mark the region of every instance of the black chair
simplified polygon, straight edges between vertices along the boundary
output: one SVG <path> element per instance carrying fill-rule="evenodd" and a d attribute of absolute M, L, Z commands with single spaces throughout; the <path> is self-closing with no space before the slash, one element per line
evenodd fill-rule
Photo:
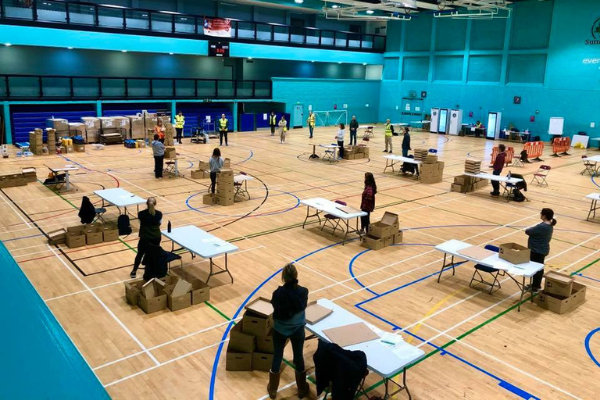
<path fill-rule="evenodd" d="M 365 353 L 361 351 L 354 351 L 346 350 L 333 343 L 329 343 L 319 339 L 317 350 L 313 356 L 315 364 L 315 376 L 318 396 L 325 392 L 324 400 L 330 392 L 335 400 L 354 400 L 360 396 L 369 397 L 364 387 L 365 381 L 369 373 L 367 366 L 367 361 Z"/>
<path fill-rule="evenodd" d="M 142 263 L 145 267 L 143 278 L 146 282 L 154 278 L 164 278 L 170 270 L 170 263 L 179 259 L 182 268 L 183 266 L 182 256 L 165 250 L 159 245 L 149 244 L 146 252 L 142 261 Z"/>
<path fill-rule="evenodd" d="M 502 288 L 498 279 L 499 276 L 504 276 L 505 272 L 497 269 L 479 264 L 476 264 L 474 273 L 469 285 L 470 287 L 475 280 L 475 282 L 490 286 L 490 290 L 489 292 L 491 295 L 495 287 L 499 289 Z M 486 245 L 484 249 L 492 251 L 499 253 L 499 247 L 491 245 Z M 493 279 L 492 283 L 485 280 L 482 273 L 486 273 L 492 275 Z M 477 275 L 478 279 L 475 279 Z"/>
<path fill-rule="evenodd" d="M 335 216 L 335 215 L 330 214 L 326 214 L 324 215 L 325 219 L 324 222 L 321 228 L 321 232 L 325 227 L 326 226 L 328 222 L 329 223 L 333 229 L 332 234 L 335 234 L 335 232 L 337 228 L 341 228 L 340 224 L 341 222 L 340 218 Z M 334 202 L 342 206 L 347 206 L 347 203 L 343 201 L 339 200 L 335 200 Z"/>

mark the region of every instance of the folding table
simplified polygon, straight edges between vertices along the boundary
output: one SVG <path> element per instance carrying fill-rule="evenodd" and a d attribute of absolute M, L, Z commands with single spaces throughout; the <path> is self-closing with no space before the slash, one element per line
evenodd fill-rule
<path fill-rule="evenodd" d="M 58 181 L 58 176 L 60 172 L 64 172 L 65 174 L 65 190 L 68 191 L 70 190 L 70 171 L 75 171 L 79 169 L 79 168 L 72 165 L 67 165 L 63 167 L 52 167 L 48 166 L 48 167 L 55 179 L 56 180 Z"/>
<path fill-rule="evenodd" d="M 307 220 L 311 217 L 317 217 L 319 220 L 319 224 L 321 224 L 321 220 L 320 216 L 321 212 L 332 215 L 340 220 L 344 222 L 346 228 L 343 243 L 344 246 L 348 233 L 358 233 L 360 238 L 361 236 L 358 226 L 358 221 L 360 217 L 368 215 L 366 212 L 361 211 L 350 213 L 343 211 L 344 206 L 336 202 L 321 198 L 310 198 L 312 199 L 301 200 L 300 203 L 307 206 L 307 214 L 302 227 L 304 228 Z M 349 222 L 352 219 L 356 219 L 356 229 L 351 228 Z M 311 207 L 317 211 L 314 214 L 310 214 Z"/>
<path fill-rule="evenodd" d="M 517 178 L 512 178 L 514 177 L 509 178 L 506 176 L 495 175 L 487 173 L 482 172 L 477 174 L 469 173 L 464 172 L 464 175 L 476 178 L 486 179 L 488 180 L 497 181 L 504 184 L 503 187 L 505 191 L 508 195 L 507 198 L 507 202 L 510 201 L 513 189 L 512 185 L 516 185 L 518 183 L 523 181 L 523 179 Z M 466 190 L 468 191 L 474 191 L 473 183 L 475 182 L 471 183 L 471 187 Z M 510 186 L 505 184 L 510 184 Z"/>
<path fill-rule="evenodd" d="M 395 172 L 394 165 L 401 163 L 408 163 L 416 165 L 417 172 L 415 177 L 419 177 L 419 167 L 422 163 L 422 161 L 416 160 L 413 158 L 405 157 L 394 155 L 386 155 L 382 157 L 386 158 L 386 165 L 383 172 L 385 173 L 388 168 L 392 168 L 392 172 Z"/>
<path fill-rule="evenodd" d="M 105 201 L 117 207 L 120 215 L 129 213 L 127 207 L 133 206 L 137 206 L 137 211 L 139 214 L 139 205 L 146 203 L 146 199 L 144 199 L 121 188 L 112 188 L 114 189 L 97 190 L 93 192 L 102 199 L 102 207 L 105 208 Z M 130 214 L 137 219 L 137 215 Z M 120 209 L 123 208 L 123 211 Z"/>
<path fill-rule="evenodd" d="M 590 221 L 592 218 L 592 220 L 596 218 L 596 211 L 600 209 L 600 206 L 598 206 L 598 202 L 600 199 L 600 193 L 594 193 L 587 195 L 586 198 L 591 199 L 591 204 L 590 208 L 586 221 Z"/>

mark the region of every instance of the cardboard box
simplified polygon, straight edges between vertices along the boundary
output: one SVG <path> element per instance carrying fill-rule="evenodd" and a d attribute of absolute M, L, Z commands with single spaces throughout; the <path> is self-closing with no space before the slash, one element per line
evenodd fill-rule
<path fill-rule="evenodd" d="M 171 296 L 176 297 L 183 296 L 190 293 L 192 288 L 192 284 L 187 281 L 183 279 L 178 279 L 172 291 Z M 190 298 L 191 300 L 191 295 Z"/>
<path fill-rule="evenodd" d="M 224 177 L 229 176 L 233 177 L 233 170 L 229 168 L 222 168 L 218 175 Z"/>
<path fill-rule="evenodd" d="M 266 336 L 262 336 L 256 337 L 256 351 L 260 353 L 273 354 L 274 352 L 274 347 L 273 340 L 272 331 Z"/>
<path fill-rule="evenodd" d="M 273 323 L 272 315 L 267 317 L 261 315 L 252 311 L 247 310 L 242 319 L 242 329 L 244 333 L 256 336 L 266 336 L 271 330 Z"/>
<path fill-rule="evenodd" d="M 403 231 L 400 231 L 396 233 L 393 235 L 392 243 L 394 244 L 397 244 L 402 243 L 403 239 Z"/>
<path fill-rule="evenodd" d="M 526 263 L 530 261 L 530 251 L 528 248 L 515 243 L 508 243 L 499 245 L 499 258 L 510 262 L 514 264 L 519 264 Z"/>
<path fill-rule="evenodd" d="M 241 323 L 236 323 L 230 332 L 229 348 L 234 351 L 238 352 L 249 353 L 253 353 L 256 348 L 256 337 L 253 335 L 243 333 Z"/>
<path fill-rule="evenodd" d="M 568 275 L 552 271 L 544 275 L 545 281 L 545 285 L 543 290 L 546 294 L 555 296 L 564 297 L 570 297 L 572 293 L 574 278 Z"/>
<path fill-rule="evenodd" d="M 273 354 L 259 353 L 252 353 L 252 368 L 253 370 L 269 372 L 271 368 L 273 361 Z"/>
<path fill-rule="evenodd" d="M 369 235 L 376 238 L 383 238 L 391 236 L 399 230 L 399 226 L 398 215 L 390 212 L 385 212 L 383 218 L 378 222 L 369 225 Z"/>
<path fill-rule="evenodd" d="M 361 244 L 362 246 L 373 250 L 377 250 L 381 249 L 385 247 L 384 243 L 384 239 L 375 237 L 368 235 L 364 235 L 361 239 Z"/>
<path fill-rule="evenodd" d="M 221 206 L 230 206 L 234 204 L 234 199 L 232 194 L 231 196 L 227 197 L 218 196 L 216 200 L 216 203 Z"/>
<path fill-rule="evenodd" d="M 86 245 L 86 236 L 84 232 L 86 227 L 83 225 L 80 226 L 70 227 L 67 228 L 66 240 L 65 241 L 69 248 L 76 248 L 81 247 Z"/>
<path fill-rule="evenodd" d="M 85 152 L 85 145 L 83 144 L 73 144 L 73 150 L 76 152 Z"/>
<path fill-rule="evenodd" d="M 53 245 L 64 244 L 66 241 L 67 231 L 63 228 L 56 230 L 48 233 L 48 242 Z"/>
<path fill-rule="evenodd" d="M 451 187 L 451 192 L 466 193 L 466 190 L 467 188 L 468 187 L 457 184 L 452 184 Z"/>
<path fill-rule="evenodd" d="M 174 291 L 181 280 L 179 280 L 176 285 L 165 286 L 164 291 L 167 296 L 167 307 L 173 312 L 187 308 L 192 305 L 191 295 L 190 291 L 182 295 L 174 295 Z"/>
<path fill-rule="evenodd" d="M 231 345 L 228 345 L 226 356 L 226 371 L 252 371 L 252 354 L 246 353 L 237 352 L 231 349 Z"/>
<path fill-rule="evenodd" d="M 194 179 L 207 179 L 210 177 L 210 173 L 209 171 L 197 170 L 192 170 L 191 173 L 191 178 Z"/>
<path fill-rule="evenodd" d="M 205 162 L 199 161 L 198 166 L 198 170 L 203 171 L 205 170 L 208 171 L 210 170 L 210 167 L 208 162 Z"/>
<path fill-rule="evenodd" d="M 152 279 L 142 286 L 138 300 L 138 305 L 145 313 L 149 314 L 163 310 L 167 308 L 167 295 L 163 289 L 164 282 L 159 283 L 158 279 Z"/>
<path fill-rule="evenodd" d="M 100 226 L 102 232 L 103 238 L 103 242 L 108 242 L 115 241 L 119 239 L 119 233 L 117 225 L 113 223 L 109 223 Z"/>
<path fill-rule="evenodd" d="M 544 291 L 540 292 L 539 294 L 535 299 L 536 304 L 541 307 L 559 314 L 563 314 L 572 310 L 584 303 L 587 287 L 574 281 L 571 296 L 567 297 L 561 297 L 548 294 Z"/>
<path fill-rule="evenodd" d="M 86 239 L 86 244 L 89 245 L 93 245 L 98 244 L 103 242 L 103 234 L 102 230 L 95 226 L 87 226 L 84 232 Z"/>
<path fill-rule="evenodd" d="M 173 159 L 177 158 L 176 149 L 173 147 L 167 147 L 165 148 L 164 157 L 166 159 Z"/>
<path fill-rule="evenodd" d="M 225 158 L 224 161 L 223 168 L 229 169 L 230 167 L 231 169 L 231 160 L 229 158 Z"/>
<path fill-rule="evenodd" d="M 216 204 L 215 202 L 216 198 L 214 194 L 210 193 L 203 195 L 203 204 L 208 205 L 212 205 Z"/>
<path fill-rule="evenodd" d="M 216 191 L 217 198 L 218 197 L 233 197 L 234 190 L 233 186 L 226 186 L 218 185 Z"/>
<path fill-rule="evenodd" d="M 435 164 L 438 162 L 438 158 L 437 155 L 429 154 L 426 156 L 425 163 L 426 164 Z"/>
<path fill-rule="evenodd" d="M 204 282 L 198 279 L 196 279 L 191 281 L 192 287 L 191 291 L 192 305 L 196 305 L 210 300 L 210 287 Z"/>
<path fill-rule="evenodd" d="M 144 283 L 144 279 L 139 279 L 137 280 L 125 282 L 125 286 L 126 302 L 131 305 L 136 306 L 138 305 L 139 297 L 140 292 Z"/>

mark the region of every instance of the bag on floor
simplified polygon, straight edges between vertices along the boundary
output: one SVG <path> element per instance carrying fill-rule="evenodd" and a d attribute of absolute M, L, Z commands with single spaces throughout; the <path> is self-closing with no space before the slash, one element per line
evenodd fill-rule
<path fill-rule="evenodd" d="M 512 200 L 516 202 L 522 202 L 526 199 L 522 192 L 518 189 L 513 189 L 512 196 L 513 194 L 513 196 Z"/>
<path fill-rule="evenodd" d="M 122 235 L 128 235 L 132 233 L 132 228 L 131 228 L 129 216 L 125 215 L 120 215 L 117 220 L 117 224 L 120 237 Z"/>
<path fill-rule="evenodd" d="M 401 167 L 401 171 L 406 174 L 406 173 L 410 173 L 414 175 L 416 172 L 416 165 L 411 163 L 408 163 L 404 162 Z M 414 156 L 413 155 L 409 155 L 408 158 L 413 158 L 414 160 Z"/>

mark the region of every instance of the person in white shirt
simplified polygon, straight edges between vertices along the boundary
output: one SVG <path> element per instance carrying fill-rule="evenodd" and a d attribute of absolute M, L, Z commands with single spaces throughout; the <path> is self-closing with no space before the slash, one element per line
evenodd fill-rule
<path fill-rule="evenodd" d="M 344 142 L 345 130 L 345 126 L 342 122 L 339 126 L 339 129 L 336 136 L 337 143 L 339 147 L 338 155 L 338 159 L 342 159 L 344 156 Z"/>
<path fill-rule="evenodd" d="M 278 124 L 279 127 L 280 143 L 285 143 L 287 128 L 287 122 L 284 115 L 283 117 L 283 114 Z"/>

